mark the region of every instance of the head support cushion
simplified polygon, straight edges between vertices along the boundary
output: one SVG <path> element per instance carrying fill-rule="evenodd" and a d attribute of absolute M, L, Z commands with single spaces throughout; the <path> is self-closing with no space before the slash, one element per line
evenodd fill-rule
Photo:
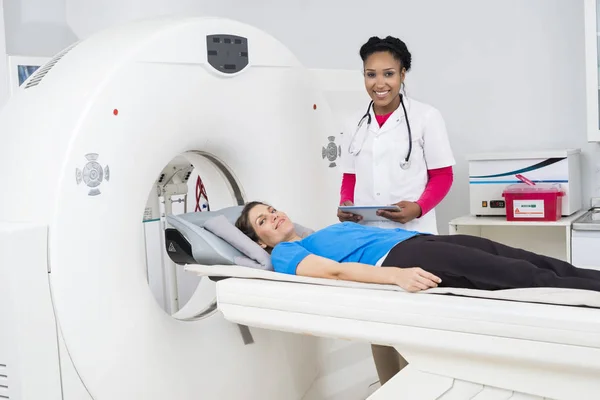
<path fill-rule="evenodd" d="M 192 255 L 198 264 L 209 265 L 219 264 L 238 265 L 265 270 L 273 271 L 270 255 L 261 246 L 254 242 L 238 229 L 234 225 L 244 206 L 234 206 L 215 211 L 194 212 L 184 214 L 167 216 L 168 223 L 184 235 L 190 243 L 192 248 Z M 296 232 L 303 237 L 314 231 L 295 223 Z"/>

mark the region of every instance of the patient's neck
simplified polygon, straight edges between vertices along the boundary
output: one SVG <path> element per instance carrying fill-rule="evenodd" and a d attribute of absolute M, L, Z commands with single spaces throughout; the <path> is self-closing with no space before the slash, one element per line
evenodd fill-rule
<path fill-rule="evenodd" d="M 287 241 L 291 242 L 294 241 L 302 240 L 302 237 L 298 235 L 294 230 L 286 240 Z"/>

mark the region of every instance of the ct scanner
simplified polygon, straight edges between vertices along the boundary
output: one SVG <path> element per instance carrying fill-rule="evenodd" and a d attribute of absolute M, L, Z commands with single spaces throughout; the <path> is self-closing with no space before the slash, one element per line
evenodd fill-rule
<path fill-rule="evenodd" d="M 319 373 L 319 336 L 395 346 L 411 364 L 369 398 L 374 399 L 594 399 L 600 391 L 600 299 L 597 292 L 544 289 L 493 292 L 441 289 L 413 295 L 391 287 L 293 277 L 235 265 L 185 265 L 188 274 L 226 278 L 215 282 L 217 304 L 199 306 L 197 293 L 172 316 L 159 307 L 149 287 L 142 220 L 156 211 L 157 181 L 163 178 L 161 171 L 185 162 L 206 167 L 217 189 L 210 206 L 219 209 L 258 199 L 282 206 L 294 220 L 315 229 L 334 222 L 339 178 L 335 170 L 336 128 L 326 91 L 283 45 L 265 33 L 241 23 L 215 18 L 164 19 L 138 22 L 107 30 L 64 50 L 31 77 L 11 99 L 0 115 L 0 169 L 4 174 L 4 191 L 0 201 L 0 399 L 303 399 Z M 185 177 L 159 187 L 170 193 L 185 192 Z"/>

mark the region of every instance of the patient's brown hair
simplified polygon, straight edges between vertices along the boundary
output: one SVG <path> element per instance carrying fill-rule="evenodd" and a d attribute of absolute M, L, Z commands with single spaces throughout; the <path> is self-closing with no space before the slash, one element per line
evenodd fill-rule
<path fill-rule="evenodd" d="M 251 209 L 258 205 L 262 205 L 269 206 L 268 204 L 258 201 L 253 201 L 246 204 L 237 220 L 236 219 L 235 226 L 252 240 L 258 244 L 259 238 L 254 229 L 249 219 L 249 213 Z"/>

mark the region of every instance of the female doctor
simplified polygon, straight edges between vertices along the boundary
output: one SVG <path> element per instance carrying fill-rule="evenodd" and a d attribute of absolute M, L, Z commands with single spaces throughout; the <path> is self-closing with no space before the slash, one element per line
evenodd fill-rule
<path fill-rule="evenodd" d="M 397 38 L 388 36 L 384 39 L 372 36 L 360 49 L 360 56 L 363 62 L 365 88 L 371 100 L 365 113 L 358 114 L 343 133 L 341 167 L 343 172 L 340 205 L 398 205 L 401 211 L 378 211 L 379 215 L 386 218 L 381 222 L 364 222 L 365 224 L 391 228 L 397 227 L 434 234 L 438 233 L 434 208 L 447 195 L 453 182 L 453 166 L 455 162 L 448 138 L 444 121 L 439 111 L 431 106 L 407 97 L 403 89 L 405 77 L 411 66 L 411 55 L 404 42 Z M 373 356 L 381 386 L 409 363 L 392 347 L 380 345 L 371 345 Z M 339 221 L 361 221 L 361 216 L 338 211 Z"/>
<path fill-rule="evenodd" d="M 343 133 L 341 167 L 343 172 L 340 205 L 397 205 L 401 211 L 377 211 L 386 219 L 382 222 L 364 222 L 366 224 L 392 228 L 397 227 L 429 233 L 438 234 L 434 207 L 447 195 L 453 182 L 453 166 L 455 162 L 442 116 L 438 110 L 431 106 L 407 97 L 403 89 L 405 77 L 411 66 L 411 55 L 404 42 L 397 38 L 388 36 L 384 39 L 372 36 L 360 49 L 360 56 L 363 62 L 365 88 L 371 99 L 365 114 L 357 115 Z M 361 221 L 360 216 L 337 210 L 339 221 Z"/>

